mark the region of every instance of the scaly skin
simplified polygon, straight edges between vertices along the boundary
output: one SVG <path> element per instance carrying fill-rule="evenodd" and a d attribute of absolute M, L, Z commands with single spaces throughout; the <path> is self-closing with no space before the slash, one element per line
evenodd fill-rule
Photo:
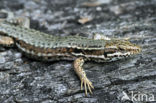
<path fill-rule="evenodd" d="M 2 36 L 0 36 L 0 44 L 8 46 L 13 44 L 16 45 L 19 50 L 20 50 L 25 54 L 37 59 L 46 61 L 63 60 L 75 60 L 74 63 L 74 69 L 76 73 L 79 77 L 81 81 L 81 88 L 82 90 L 84 84 L 85 88 L 85 93 L 87 96 L 87 87 L 89 90 L 91 94 L 94 87 L 91 81 L 87 78 L 86 74 L 82 67 L 84 63 L 84 61 L 89 60 L 91 60 L 97 62 L 107 62 L 116 60 L 132 55 L 139 53 L 142 49 L 138 46 L 129 42 L 129 41 L 122 39 L 115 39 L 105 40 L 101 39 L 101 40 L 90 39 L 83 37 L 78 36 L 74 36 L 60 37 L 54 36 L 31 29 L 19 26 L 16 26 L 11 24 L 7 22 L 0 22 L 0 34 L 2 34 Z"/>

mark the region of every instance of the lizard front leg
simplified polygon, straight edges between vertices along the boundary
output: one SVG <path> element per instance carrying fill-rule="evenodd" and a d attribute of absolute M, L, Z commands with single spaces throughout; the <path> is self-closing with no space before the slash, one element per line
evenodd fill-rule
<path fill-rule="evenodd" d="M 89 89 L 89 90 L 92 95 L 92 89 L 94 89 L 94 86 L 93 86 L 91 81 L 87 78 L 85 71 L 84 72 L 82 65 L 83 67 L 84 61 L 85 60 L 81 57 L 79 58 L 77 58 L 74 62 L 74 69 L 76 73 L 79 77 L 81 81 L 81 90 L 82 90 L 84 85 L 85 89 L 85 93 L 87 96 L 87 89 Z"/>
<path fill-rule="evenodd" d="M 92 39 L 97 40 L 109 40 L 116 39 L 121 40 L 121 39 L 125 40 L 129 40 L 131 38 L 127 37 L 118 39 L 119 38 L 110 38 L 104 35 L 96 33 L 94 33 Z"/>

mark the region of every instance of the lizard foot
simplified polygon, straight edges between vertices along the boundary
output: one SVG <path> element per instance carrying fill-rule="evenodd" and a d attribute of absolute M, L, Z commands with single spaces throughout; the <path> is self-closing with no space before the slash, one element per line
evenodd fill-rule
<path fill-rule="evenodd" d="M 92 95 L 93 94 L 92 91 L 93 88 L 94 90 L 94 85 L 93 87 L 92 82 L 87 78 L 85 77 L 81 79 L 81 90 L 82 90 L 84 85 L 85 89 L 85 95 L 87 95 L 87 89 L 89 89 L 89 91 Z"/>
<path fill-rule="evenodd" d="M 94 89 L 94 86 L 93 86 L 91 81 L 87 78 L 86 74 L 82 67 L 84 63 L 84 59 L 81 57 L 79 58 L 77 58 L 74 62 L 74 69 L 76 73 L 79 77 L 81 81 L 81 91 L 83 89 L 83 85 L 85 89 L 85 93 L 87 96 L 87 89 L 89 89 L 89 91 L 92 95 L 92 89 Z"/>

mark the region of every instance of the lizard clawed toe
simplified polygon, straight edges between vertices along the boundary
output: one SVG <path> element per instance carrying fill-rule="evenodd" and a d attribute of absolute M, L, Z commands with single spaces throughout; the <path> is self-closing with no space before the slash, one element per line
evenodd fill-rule
<path fill-rule="evenodd" d="M 89 90 L 89 91 L 92 95 L 92 89 L 94 89 L 94 86 L 93 86 L 91 81 L 87 78 L 86 74 L 82 67 L 84 63 L 84 59 L 82 58 L 77 58 L 74 62 L 74 69 L 77 74 L 79 77 L 81 81 L 81 89 L 82 91 L 84 85 L 85 95 L 87 95 L 87 90 Z"/>
<path fill-rule="evenodd" d="M 94 86 L 92 85 L 92 82 L 88 78 L 83 78 L 81 79 L 81 91 L 83 89 L 83 85 L 85 87 L 85 95 L 89 94 L 87 92 L 89 90 L 89 91 L 91 94 L 94 94 L 92 93 L 92 89 L 94 89 Z M 87 90 L 87 89 L 89 89 Z"/>

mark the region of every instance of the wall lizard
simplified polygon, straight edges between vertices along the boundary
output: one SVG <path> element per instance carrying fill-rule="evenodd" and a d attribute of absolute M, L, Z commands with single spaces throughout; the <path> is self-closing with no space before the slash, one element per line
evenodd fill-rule
<path fill-rule="evenodd" d="M 94 89 L 92 82 L 88 79 L 84 70 L 83 67 L 82 67 L 85 61 L 106 62 L 114 61 L 120 59 L 139 53 L 142 49 L 138 46 L 129 42 L 128 40 L 122 39 L 109 39 L 111 40 L 105 39 L 90 39 L 85 37 L 77 36 L 68 36 L 64 37 L 54 36 L 48 34 L 32 29 L 28 28 L 29 26 L 24 27 L 20 25 L 16 25 L 16 24 L 20 24 L 22 20 L 21 18 L 18 19 L 9 19 L 1 20 L 0 23 L 0 45 L 7 46 L 15 45 L 16 47 L 26 55 L 32 58 L 34 58 L 38 60 L 48 61 L 65 60 L 74 60 L 74 69 L 81 81 L 81 89 L 82 91 L 84 85 L 85 91 L 86 96 L 87 94 L 87 89 L 92 95 L 92 89 Z"/>

